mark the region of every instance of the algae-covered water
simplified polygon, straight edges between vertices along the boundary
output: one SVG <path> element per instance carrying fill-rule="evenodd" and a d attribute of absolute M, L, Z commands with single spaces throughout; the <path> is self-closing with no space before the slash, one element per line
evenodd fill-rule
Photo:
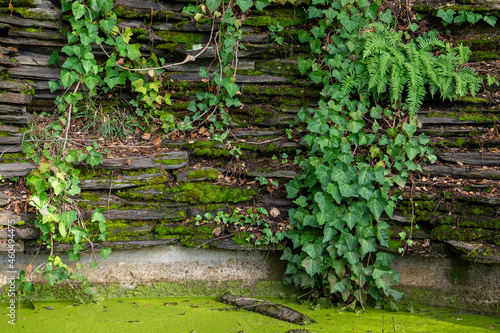
<path fill-rule="evenodd" d="M 210 297 L 188 298 L 137 298 L 107 299 L 96 304 L 72 305 L 72 301 L 34 301 L 35 309 L 16 309 L 15 327 L 9 323 L 7 304 L 0 304 L 0 332 L 34 332 L 38 333 L 49 332 L 140 332 L 205 333 L 246 332 L 276 332 L 283 333 L 291 329 L 305 328 L 312 332 L 452 332 L 500 332 L 500 316 L 485 316 L 463 313 L 448 309 L 414 306 L 413 313 L 406 311 L 393 312 L 370 308 L 365 311 L 343 312 L 336 309 L 311 310 L 307 306 L 269 297 L 269 301 L 287 305 L 315 319 L 317 324 L 302 326 L 292 324 L 244 310 L 234 310 Z"/>

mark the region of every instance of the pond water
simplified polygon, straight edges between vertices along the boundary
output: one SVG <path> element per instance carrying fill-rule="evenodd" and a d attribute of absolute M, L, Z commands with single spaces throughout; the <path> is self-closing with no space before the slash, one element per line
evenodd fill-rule
<path fill-rule="evenodd" d="M 413 313 L 403 310 L 395 312 L 369 308 L 364 311 L 340 311 L 336 309 L 311 310 L 305 305 L 289 302 L 282 299 L 268 298 L 269 301 L 289 306 L 313 318 L 318 323 L 305 326 L 299 326 L 244 310 L 229 310 L 230 307 L 218 302 L 212 297 L 165 298 L 128 298 L 114 299 L 110 298 L 96 304 L 73 305 L 71 301 L 34 301 L 35 309 L 16 309 L 15 327 L 9 323 L 7 304 L 0 304 L 0 332 L 34 332 L 38 333 L 49 332 L 140 332 L 205 333 L 246 332 L 276 332 L 283 333 L 291 329 L 307 329 L 311 332 L 451 332 L 500 332 L 500 316 L 485 316 L 465 313 L 447 309 L 418 306 L 413 306 Z"/>

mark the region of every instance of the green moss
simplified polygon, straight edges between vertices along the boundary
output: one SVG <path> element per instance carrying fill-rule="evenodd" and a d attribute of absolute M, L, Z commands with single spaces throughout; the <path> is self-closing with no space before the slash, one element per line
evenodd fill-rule
<path fill-rule="evenodd" d="M 147 36 L 148 38 L 149 33 L 147 30 L 139 28 L 131 28 L 131 30 L 136 39 L 142 41 L 146 40 Z"/>
<path fill-rule="evenodd" d="M 292 96 L 300 98 L 308 97 L 315 98 L 320 97 L 320 91 L 316 89 L 311 89 L 302 87 L 288 86 L 273 86 L 251 85 L 246 85 L 241 88 L 243 94 L 258 95 L 281 96 Z"/>
<path fill-rule="evenodd" d="M 268 61 L 264 62 L 257 62 L 254 68 L 258 71 L 269 73 L 277 74 L 283 76 L 301 76 L 300 72 L 298 68 L 298 64 L 294 62 L 285 62 L 278 59 Z"/>
<path fill-rule="evenodd" d="M 250 236 L 251 235 L 245 232 L 237 232 L 239 233 L 235 233 L 233 237 L 231 238 L 235 243 L 239 244 L 243 244 L 248 245 L 246 244 L 251 244 L 253 243 L 249 240 Z"/>
<path fill-rule="evenodd" d="M 188 162 L 187 161 L 186 159 L 158 159 L 152 161 L 156 163 L 161 163 L 165 165 L 176 165 L 184 163 Z"/>
<path fill-rule="evenodd" d="M 462 97 L 457 99 L 456 101 L 458 102 L 462 102 L 474 104 L 481 104 L 486 105 L 490 104 L 490 102 L 489 100 L 485 98 L 473 97 L 467 96 L 469 97 Z"/>
<path fill-rule="evenodd" d="M 0 0 L 0 7 L 9 7 L 10 3 L 14 8 L 17 7 L 25 7 L 29 8 L 32 7 L 36 7 L 33 0 Z"/>
<path fill-rule="evenodd" d="M 494 229 L 472 228 L 452 228 L 448 225 L 442 225 L 434 228 L 431 232 L 431 238 L 440 241 L 453 240 L 469 242 L 472 241 L 484 241 L 489 242 L 498 237 L 498 231 Z"/>
<path fill-rule="evenodd" d="M 163 50 L 165 50 L 171 53 L 174 53 L 176 46 L 180 43 L 164 43 L 154 46 L 157 48 Z"/>
<path fill-rule="evenodd" d="M 281 7 L 275 9 L 265 10 L 261 11 L 259 16 L 248 17 L 245 21 L 245 25 L 254 26 L 262 26 L 267 27 L 267 26 L 280 24 L 282 27 L 286 27 L 303 24 L 307 22 L 307 16 L 304 11 L 292 8 Z"/>
<path fill-rule="evenodd" d="M 185 183 L 175 187 L 168 187 L 164 185 L 152 185 L 126 191 L 120 191 L 115 194 L 124 198 L 143 200 L 155 200 L 164 199 L 176 202 L 185 202 L 191 204 L 224 203 L 229 202 L 233 203 L 250 200 L 256 193 L 252 190 L 242 189 L 210 184 L 205 182 L 199 182 L 197 183 Z"/>
<path fill-rule="evenodd" d="M 30 160 L 26 159 L 24 154 L 22 153 L 6 153 L 1 156 L 0 157 L 0 163 L 21 163 L 30 162 Z"/>
<path fill-rule="evenodd" d="M 199 33 L 182 32 L 170 31 L 157 31 L 156 34 L 158 36 L 165 42 L 170 42 L 187 44 L 192 45 L 192 44 L 201 42 L 205 34 Z"/>
<path fill-rule="evenodd" d="M 232 156 L 228 150 L 219 148 L 205 148 L 201 149 L 197 149 L 192 152 L 193 156 L 198 157 L 212 157 L 216 158 L 221 157 L 228 157 Z"/>
<path fill-rule="evenodd" d="M 219 171 L 216 169 L 211 169 L 207 170 L 198 170 L 192 171 L 187 173 L 186 178 L 189 179 L 204 179 L 213 180 L 217 179 L 219 175 Z"/>
<path fill-rule="evenodd" d="M 80 197 L 84 200 L 95 202 L 96 202 L 100 201 L 100 197 L 96 194 L 94 192 L 90 192 L 84 191 L 86 192 L 81 192 Z"/>

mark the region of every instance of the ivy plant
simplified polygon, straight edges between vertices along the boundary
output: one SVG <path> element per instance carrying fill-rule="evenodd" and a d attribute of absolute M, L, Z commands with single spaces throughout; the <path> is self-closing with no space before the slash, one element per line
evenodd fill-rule
<path fill-rule="evenodd" d="M 348 0 L 339 2 L 318 0 L 308 7 L 309 18 L 317 23 L 311 30 L 298 32 L 300 42 L 310 44 L 311 56 L 298 59 L 299 70 L 316 84 L 323 87 L 318 109 L 304 108 L 298 114 L 298 125 L 305 127 L 306 133 L 301 140 L 306 155 L 299 155 L 295 161 L 303 170 L 301 175 L 286 185 L 288 194 L 297 206 L 289 212 L 292 229 L 287 235 L 293 246 L 285 250 L 282 259 L 287 260 L 287 281 L 299 287 L 313 289 L 317 298 L 325 303 L 336 302 L 347 304 L 363 303 L 368 299 L 377 302 L 387 299 L 397 299 L 402 295 L 390 286 L 399 280 L 399 274 L 389 267 L 393 254 L 378 250 L 378 245 L 388 247 L 389 224 L 381 219 L 384 214 L 391 217 L 399 197 L 393 194 L 394 187 L 404 187 L 412 171 L 421 171 L 419 161 L 426 159 L 432 163 L 436 158 L 427 144 L 430 140 L 423 134 L 414 136 L 419 125 L 416 114 L 425 96 L 439 94 L 444 100 L 478 91 L 480 81 L 472 71 L 464 67 L 470 50 L 461 46 L 454 48 L 436 39 L 421 37 L 405 43 L 402 33 L 392 29 L 393 17 L 390 10 L 379 12 L 379 2 Z M 437 49 L 441 50 L 438 57 L 432 52 Z"/>

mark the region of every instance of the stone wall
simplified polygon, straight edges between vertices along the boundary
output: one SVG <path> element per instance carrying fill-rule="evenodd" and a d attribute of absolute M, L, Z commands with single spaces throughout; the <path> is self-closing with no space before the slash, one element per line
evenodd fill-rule
<path fill-rule="evenodd" d="M 109 227 L 109 245 L 115 249 L 132 249 L 179 244 L 190 247 L 206 247 L 247 250 L 256 248 L 248 240 L 249 234 L 239 227 L 210 224 L 199 226 L 185 220 L 202 213 L 237 208 L 244 210 L 255 205 L 277 209 L 278 215 L 270 221 L 278 231 L 286 227 L 287 211 L 293 204 L 285 198 L 284 184 L 298 174 L 291 162 L 299 144 L 284 135 L 289 122 L 303 106 L 316 107 L 320 89 L 298 72 L 296 58 L 308 48 L 295 42 L 281 46 L 271 43 L 267 25 L 278 23 L 286 29 L 285 39 L 291 42 L 296 35 L 296 28 L 305 22 L 304 9 L 288 6 L 270 7 L 261 13 L 249 13 L 243 24 L 245 50 L 239 52 L 237 83 L 241 88 L 243 107 L 233 112 L 233 141 L 242 151 L 242 161 L 235 161 L 227 150 L 209 137 L 165 139 L 156 144 L 154 153 L 142 157 L 109 156 L 97 171 L 82 165 L 82 193 L 78 200 L 82 210 L 89 214 L 97 207 L 104 208 Z M 412 187 L 401 191 L 404 198 L 392 219 L 390 248 L 382 250 L 397 253 L 404 243 L 398 233 L 411 234 L 414 242 L 405 254 L 440 262 L 456 261 L 498 267 L 500 242 L 500 166 L 497 86 L 488 86 L 479 96 L 463 98 L 453 103 L 427 100 L 418 114 L 423 126 L 417 131 L 428 135 L 439 159 L 437 165 L 423 165 L 423 173 L 415 177 Z M 24 177 L 35 167 L 20 154 L 23 132 L 36 118 L 33 114 L 54 112 L 53 100 L 63 91 L 50 93 L 47 81 L 59 78 L 60 67 L 48 64 L 51 52 L 60 50 L 66 43 L 62 32 L 68 25 L 55 0 L 12 1 L 13 11 L 8 8 L 9 1 L 0 1 L 0 74 L 0 173 L 4 179 Z M 209 39 L 211 24 L 193 22 L 180 11 L 188 2 L 137 0 L 116 0 L 115 5 L 120 27 L 131 27 L 143 53 L 152 52 L 172 63 L 181 61 L 189 54 L 196 55 Z M 206 89 L 206 84 L 196 75 L 200 66 L 211 66 L 216 48 L 212 44 L 196 61 L 169 68 L 163 82 L 172 94 L 172 104 L 166 109 L 180 115 L 185 114 L 188 103 L 196 98 L 195 93 Z M 473 27 L 465 26 L 441 37 L 456 43 L 463 43 L 473 50 L 471 66 L 483 75 L 498 76 L 498 37 L 495 29 L 480 24 Z M 27 194 L 5 198 L 11 203 L 0 214 L 0 225 L 5 226 L 8 220 L 16 220 L 17 249 L 30 255 L 38 252 L 38 232 L 32 225 L 34 214 L 16 214 L 13 203 L 25 203 Z M 443 3 L 417 1 L 411 13 L 421 13 L 429 26 L 437 25 L 436 11 Z M 498 3 L 494 1 L 479 5 L 459 5 L 465 8 L 500 17 Z M 279 188 L 259 186 L 255 179 L 258 175 L 280 181 Z M 404 269 L 402 283 L 411 287 L 411 272 Z M 69 249 L 66 244 L 57 244 L 55 249 L 59 254 Z M 96 58 L 104 59 L 105 55 L 100 48 L 94 47 Z M 414 285 L 419 288 L 436 289 L 440 286 Z M 498 287 L 491 299 L 498 304 Z M 288 161 L 282 161 L 282 153 L 288 154 Z M 7 238 L 3 228 L 0 238 Z"/>

